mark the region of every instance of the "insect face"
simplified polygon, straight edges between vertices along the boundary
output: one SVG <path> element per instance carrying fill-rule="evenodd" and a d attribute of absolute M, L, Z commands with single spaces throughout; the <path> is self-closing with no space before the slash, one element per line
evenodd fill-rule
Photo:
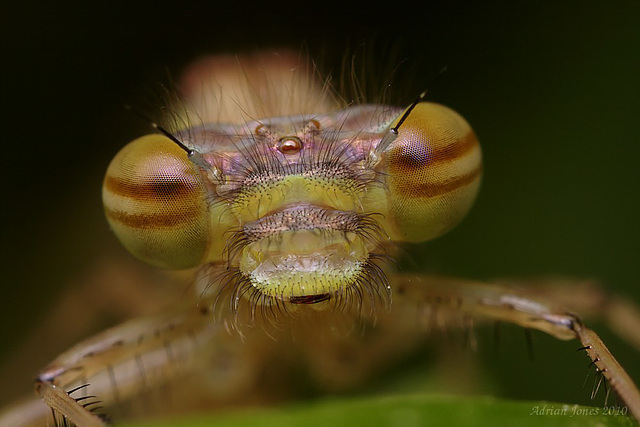
<path fill-rule="evenodd" d="M 0 416 L 0 425 L 15 425 L 14 419 L 58 419 L 62 425 L 104 426 L 104 418 L 97 408 L 98 402 L 113 419 L 134 417 L 147 399 L 166 389 L 172 396 L 159 396 L 152 415 L 212 407 L 224 402 L 245 402 L 253 392 L 277 399 L 274 390 L 285 384 L 282 397 L 299 396 L 293 383 L 308 379 L 311 387 L 326 391 L 353 389 L 415 350 L 432 329 L 460 328 L 469 333 L 469 343 L 474 346 L 473 327 L 486 322 L 505 322 L 542 331 L 559 339 L 577 339 L 603 381 L 607 381 L 636 418 L 640 418 L 640 391 L 596 334 L 568 306 L 577 305 L 576 311 L 598 311 L 603 318 L 627 312 L 629 319 L 638 318 L 637 310 L 587 290 L 582 283 L 569 283 L 557 294 L 546 293 L 540 286 L 517 287 L 391 270 L 395 245 L 434 239 L 456 225 L 470 209 L 481 182 L 482 160 L 477 138 L 465 120 L 448 108 L 418 100 L 405 110 L 385 105 L 341 105 L 302 69 L 291 54 L 271 61 L 269 54 L 246 58 L 211 58 L 194 66 L 180 86 L 187 98 L 182 110 L 174 108 L 173 127 L 133 141 L 114 158 L 105 178 L 103 196 L 107 217 L 117 236 L 134 255 L 152 264 L 169 269 L 197 268 L 189 292 L 167 298 L 164 310 L 125 322 L 68 349 L 39 372 L 35 391 L 44 402 L 21 404 Z M 253 321 L 252 326 L 278 326 L 274 328 L 238 327 Z M 184 396 L 173 408 L 166 402 Z M 633 339 L 633 327 L 621 332 Z M 581 308 L 578 293 L 587 297 Z"/>
<path fill-rule="evenodd" d="M 444 106 L 421 102 L 406 113 L 397 108 L 373 105 L 346 108 L 333 113 L 266 118 L 237 124 L 208 123 L 178 131 L 175 137 L 200 157 L 195 163 L 184 150 L 163 136 L 148 136 L 135 141 L 118 153 L 106 175 L 103 198 L 108 219 L 119 238 L 138 258 L 166 268 L 184 268 L 204 264 L 224 266 L 225 287 L 234 289 L 232 299 L 247 295 L 256 303 L 268 305 L 278 303 L 310 304 L 334 300 L 341 306 L 352 296 L 368 295 L 374 300 L 388 292 L 383 266 L 378 265 L 394 241 L 418 242 L 432 239 L 451 229 L 467 214 L 478 190 L 482 168 L 479 144 L 469 125 L 456 113 Z M 398 134 L 386 147 L 380 144 L 396 125 Z"/>

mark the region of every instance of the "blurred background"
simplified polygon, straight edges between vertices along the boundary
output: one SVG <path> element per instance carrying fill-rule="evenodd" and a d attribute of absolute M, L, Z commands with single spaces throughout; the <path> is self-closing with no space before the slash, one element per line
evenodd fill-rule
<path fill-rule="evenodd" d="M 485 159 L 485 177 L 477 204 L 463 224 L 444 238 L 411 250 L 416 263 L 433 272 L 476 279 L 503 277 L 531 278 L 552 276 L 597 279 L 609 290 L 640 304 L 640 199 L 640 3 L 636 1 L 517 1 L 477 2 L 423 1 L 418 9 L 407 2 L 352 7 L 347 2 L 308 5 L 238 1 L 232 5 L 215 2 L 139 2 L 126 5 L 65 0 L 53 3 L 13 2 L 2 6 L 4 153 L 2 163 L 2 294 L 0 301 L 0 404 L 31 390 L 35 371 L 71 343 L 53 333 L 34 351 L 19 344 L 48 315 L 64 294 L 71 294 L 101 261 L 113 255 L 125 258 L 103 220 L 100 196 L 102 176 L 111 158 L 126 142 L 148 131 L 148 127 L 121 107 L 171 76 L 178 77 L 181 67 L 203 55 L 287 47 L 309 51 L 325 73 L 338 72 L 344 59 L 356 54 L 365 57 L 367 74 L 388 73 L 398 68 L 389 100 L 404 106 L 423 89 L 444 64 L 449 70 L 431 90 L 430 99 L 453 107 L 469 120 L 481 140 Z M 592 380 L 583 387 L 588 359 L 575 351 L 579 343 L 561 343 L 534 332 L 532 361 L 519 331 L 508 331 L 496 351 L 491 334 L 479 342 L 483 374 L 495 381 L 495 395 L 588 403 Z M 611 349 L 639 382 L 638 354 L 608 333 Z M 61 328 L 83 322 L 71 308 Z"/>

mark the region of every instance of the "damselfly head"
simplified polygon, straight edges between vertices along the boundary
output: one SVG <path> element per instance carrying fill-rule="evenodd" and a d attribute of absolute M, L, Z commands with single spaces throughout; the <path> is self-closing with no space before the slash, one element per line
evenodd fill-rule
<path fill-rule="evenodd" d="M 341 307 L 346 299 L 373 300 L 388 292 L 385 276 L 390 247 L 399 242 L 420 242 L 436 238 L 456 225 L 468 212 L 478 191 L 482 170 L 480 147 L 473 131 L 462 117 L 446 107 L 424 101 L 425 92 L 406 109 L 372 104 L 341 106 L 330 92 L 290 56 L 278 61 L 258 57 L 203 60 L 187 73 L 182 85 L 188 102 L 181 114 L 188 114 L 195 105 L 199 124 L 170 131 L 157 127 L 161 134 L 143 137 L 129 144 L 114 159 L 105 177 L 104 204 L 111 226 L 128 249 L 143 260 L 165 268 L 182 268 L 219 265 L 232 280 L 223 281 L 235 300 L 245 295 L 254 304 L 329 305 L 326 301 L 339 301 Z M 195 123 L 193 118 L 181 122 Z"/>

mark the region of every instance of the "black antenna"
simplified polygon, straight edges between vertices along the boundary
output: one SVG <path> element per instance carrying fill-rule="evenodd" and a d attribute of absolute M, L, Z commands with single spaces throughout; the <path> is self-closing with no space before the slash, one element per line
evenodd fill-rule
<path fill-rule="evenodd" d="M 384 135 L 382 139 L 375 150 L 381 152 L 387 149 L 390 144 L 397 138 L 399 129 L 415 107 L 425 98 L 428 92 L 428 88 L 421 92 L 416 100 L 409 106 L 398 122 L 395 127 L 390 128 L 388 132 Z M 440 70 L 427 87 L 432 87 L 437 81 L 446 71 L 447 67 L 445 66 Z"/>
<path fill-rule="evenodd" d="M 186 146 L 186 145 L 170 132 L 163 127 L 159 125 L 148 117 L 142 113 L 138 110 L 127 104 L 124 105 L 126 109 L 132 112 L 146 122 L 152 127 L 178 145 L 181 149 L 185 151 L 190 158 L 195 154 L 195 151 Z"/>
<path fill-rule="evenodd" d="M 211 169 L 211 165 L 207 162 L 199 151 L 189 148 L 180 140 L 174 135 L 163 127 L 159 125 L 138 110 L 127 104 L 125 104 L 125 108 L 135 114 L 150 125 L 159 132 L 168 138 L 186 152 L 189 159 L 196 165 L 202 169 L 207 170 Z"/>

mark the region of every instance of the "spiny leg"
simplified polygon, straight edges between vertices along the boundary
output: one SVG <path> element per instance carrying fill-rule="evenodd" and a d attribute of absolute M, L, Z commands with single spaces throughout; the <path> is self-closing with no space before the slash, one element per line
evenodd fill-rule
<path fill-rule="evenodd" d="M 517 291 L 510 287 L 455 279 L 425 276 L 404 275 L 396 277 L 394 291 L 394 303 L 414 305 L 418 311 L 422 308 L 431 310 L 431 314 L 437 318 L 437 312 L 452 313 L 451 317 L 461 319 L 463 323 L 469 316 L 512 323 L 527 328 L 538 329 L 562 340 L 579 339 L 597 369 L 609 383 L 612 390 L 616 392 L 625 403 L 635 418 L 640 420 L 640 392 L 633 381 L 594 331 L 586 327 L 578 316 L 551 302 Z"/>
<path fill-rule="evenodd" d="M 0 392 L 2 402 L 20 393 L 28 392 L 27 386 L 32 382 L 34 373 L 38 371 L 55 357 L 75 344 L 105 329 L 105 325 L 118 324 L 127 320 L 157 313 L 177 300 L 184 298 L 185 291 L 178 284 L 175 276 L 159 272 L 149 273 L 149 269 L 139 265 L 133 260 L 117 256 L 105 255 L 91 264 L 85 272 L 65 286 L 66 291 L 52 300 L 49 308 L 33 315 L 42 318 L 38 323 L 16 342 L 11 344 L 11 351 L 0 365 L 0 376 L 6 384 L 15 384 L 15 387 L 4 387 Z"/>
<path fill-rule="evenodd" d="M 536 299 L 547 301 L 553 301 L 556 305 L 569 307 L 584 318 L 602 321 L 623 340 L 640 352 L 640 308 L 631 301 L 620 296 L 609 293 L 596 281 L 590 280 L 566 278 L 545 278 L 533 280 L 509 279 L 502 279 L 497 283 L 502 283 L 511 288 L 516 287 L 526 289 L 527 294 L 531 295 Z"/>
<path fill-rule="evenodd" d="M 106 424 L 102 417 L 94 414 L 97 404 L 109 408 L 127 401 L 154 388 L 190 372 L 208 355 L 207 351 L 213 343 L 220 348 L 210 350 L 222 353 L 234 350 L 228 346 L 243 344 L 237 337 L 229 334 L 224 323 L 214 321 L 211 309 L 192 307 L 166 314 L 133 320 L 108 330 L 81 343 L 61 355 L 39 374 L 36 385 L 36 392 L 52 410 L 55 418 L 80 426 L 101 426 Z"/>
<path fill-rule="evenodd" d="M 85 427 L 99 427 L 107 425 L 99 416 L 94 415 L 90 410 L 79 401 L 71 397 L 71 393 L 65 391 L 49 382 L 38 382 L 36 386 L 36 391 L 45 403 L 50 407 L 54 417 L 54 422 L 57 424 L 58 413 L 63 420 L 63 425 L 67 425 L 70 421 L 74 425 Z"/>

